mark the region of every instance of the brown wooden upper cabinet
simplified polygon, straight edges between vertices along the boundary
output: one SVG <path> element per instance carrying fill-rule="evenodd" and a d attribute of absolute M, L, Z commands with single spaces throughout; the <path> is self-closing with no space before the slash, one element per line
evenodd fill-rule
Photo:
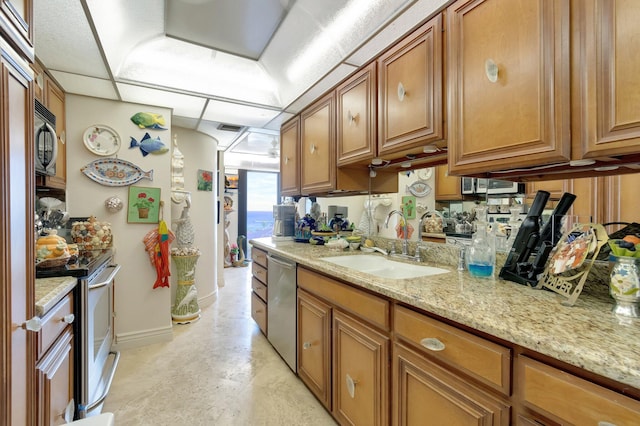
<path fill-rule="evenodd" d="M 378 58 L 378 155 L 389 154 L 422 147 L 430 142 L 442 140 L 444 136 L 443 115 L 443 88 L 442 71 L 443 67 L 442 44 L 442 15 L 438 14 L 417 30 L 402 40 Z"/>
<path fill-rule="evenodd" d="M 301 191 L 303 195 L 326 192 L 335 189 L 336 162 L 335 139 L 336 135 L 335 128 L 336 117 L 335 112 L 335 92 L 332 91 L 312 104 L 302 112 L 300 116 L 301 124 L 300 163 Z"/>
<path fill-rule="evenodd" d="M 461 177 L 448 175 L 448 167 L 445 163 L 444 165 L 435 166 L 435 201 L 462 200 L 463 198 L 461 190 Z"/>
<path fill-rule="evenodd" d="M 0 10 L 2 26 L 2 33 L 6 35 L 6 39 L 21 55 L 33 62 L 34 57 L 33 38 L 33 0 L 2 0 L 0 3 Z"/>
<path fill-rule="evenodd" d="M 377 150 L 376 142 L 377 138 L 377 118 L 376 113 L 377 109 L 376 64 L 372 63 L 359 71 L 336 88 L 337 113 L 337 165 L 342 166 L 354 164 L 367 164 L 375 157 Z"/>
<path fill-rule="evenodd" d="M 572 35 L 573 60 L 572 73 L 574 92 L 573 114 L 574 124 L 572 131 L 575 149 L 582 158 L 594 158 L 613 155 L 636 154 L 640 151 L 640 73 L 640 57 L 637 53 L 640 49 L 640 2 L 606 0 L 586 0 L 572 3 L 572 18 L 576 29 Z"/>
<path fill-rule="evenodd" d="M 518 0 L 459 0 L 447 8 L 447 39 L 448 129 L 449 167 L 452 174 L 469 175 L 498 170 L 568 161 L 570 157 L 570 139 L 569 0 L 544 0 L 540 1 Z"/>
<path fill-rule="evenodd" d="M 299 171 L 300 157 L 299 153 L 300 137 L 300 116 L 296 116 L 281 126 L 280 150 L 281 148 L 280 162 L 281 196 L 295 196 L 300 195 L 300 176 Z"/>

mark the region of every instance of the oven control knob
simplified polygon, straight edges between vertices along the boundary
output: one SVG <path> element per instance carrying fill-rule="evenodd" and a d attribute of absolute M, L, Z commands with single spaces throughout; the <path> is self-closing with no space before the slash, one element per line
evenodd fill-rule
<path fill-rule="evenodd" d="M 72 324 L 75 318 L 74 314 L 68 314 L 63 317 L 61 321 L 67 324 Z"/>
<path fill-rule="evenodd" d="M 41 330 L 42 326 L 42 321 L 40 317 L 36 316 L 31 319 L 27 321 L 22 324 L 22 328 L 31 331 L 37 332 Z"/>

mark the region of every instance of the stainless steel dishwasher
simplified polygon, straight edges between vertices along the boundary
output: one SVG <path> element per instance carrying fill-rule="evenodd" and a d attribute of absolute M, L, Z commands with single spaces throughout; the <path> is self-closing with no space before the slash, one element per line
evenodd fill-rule
<path fill-rule="evenodd" d="M 296 342 L 297 336 L 296 331 L 297 327 L 296 268 L 296 263 L 269 254 L 268 260 L 267 305 L 267 337 L 272 345 L 294 372 L 297 372 Z"/>

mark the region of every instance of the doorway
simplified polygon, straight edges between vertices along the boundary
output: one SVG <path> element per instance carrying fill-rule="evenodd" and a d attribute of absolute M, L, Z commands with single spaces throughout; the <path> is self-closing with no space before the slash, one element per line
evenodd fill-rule
<path fill-rule="evenodd" d="M 252 239 L 272 236 L 273 225 L 273 205 L 278 204 L 279 196 L 279 172 L 274 172 L 239 170 L 238 211 L 238 235 L 245 235 L 246 239 L 242 242 L 243 248 L 247 258 L 251 258 L 250 247 L 247 242 Z"/>

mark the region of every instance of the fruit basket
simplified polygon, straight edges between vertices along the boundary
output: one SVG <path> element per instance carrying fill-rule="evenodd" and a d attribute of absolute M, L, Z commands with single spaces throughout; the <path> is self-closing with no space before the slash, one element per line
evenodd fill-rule
<path fill-rule="evenodd" d="M 634 223 L 620 222 L 611 222 L 603 224 L 604 227 L 608 227 L 614 225 L 625 225 L 624 227 L 616 231 L 609 234 L 609 240 L 615 241 L 616 240 L 624 240 L 625 237 L 629 236 L 640 237 L 640 224 L 633 222 Z M 601 260 L 605 261 L 609 259 L 610 255 L 617 255 L 612 251 L 611 244 L 606 244 L 608 245 L 603 246 L 598 255 L 597 260 Z"/>

